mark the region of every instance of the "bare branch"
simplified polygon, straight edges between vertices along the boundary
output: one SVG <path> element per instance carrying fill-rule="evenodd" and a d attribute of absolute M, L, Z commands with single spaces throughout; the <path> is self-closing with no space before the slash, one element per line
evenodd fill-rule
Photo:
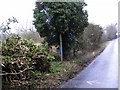
<path fill-rule="evenodd" d="M 32 67 L 28 68 L 26 68 L 23 70 L 17 73 L 6 73 L 2 74 L 4 73 L 0 74 L 0 76 L 7 75 L 17 75 L 26 71 L 27 70 L 32 69 Z"/>

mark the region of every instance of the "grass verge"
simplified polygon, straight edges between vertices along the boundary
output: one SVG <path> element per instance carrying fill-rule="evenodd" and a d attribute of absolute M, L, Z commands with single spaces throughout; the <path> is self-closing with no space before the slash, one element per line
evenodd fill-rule
<path fill-rule="evenodd" d="M 107 43 L 103 43 L 101 44 L 99 49 L 96 50 L 91 52 L 86 53 L 85 56 L 84 55 L 82 59 L 80 59 L 67 61 L 61 62 L 63 63 L 56 61 L 57 62 L 53 62 L 51 63 L 51 67 L 50 71 L 52 72 L 46 73 L 42 73 L 38 71 L 35 71 L 33 74 L 32 72 L 32 77 L 31 79 L 19 82 L 19 84 L 16 83 L 15 87 L 14 85 L 15 90 L 16 90 L 16 88 L 27 90 L 42 88 L 58 88 L 65 83 L 70 79 L 74 78 L 78 73 L 79 73 L 93 61 L 95 57 L 97 57 L 104 49 L 108 44 L 108 41 Z M 92 52 L 93 52 L 95 53 L 93 54 Z M 83 61 L 85 62 L 82 62 Z"/>

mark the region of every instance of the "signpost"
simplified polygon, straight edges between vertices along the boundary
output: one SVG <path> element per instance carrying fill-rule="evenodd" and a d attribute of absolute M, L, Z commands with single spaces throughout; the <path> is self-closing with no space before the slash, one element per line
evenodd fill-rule
<path fill-rule="evenodd" d="M 63 55 L 62 42 L 62 35 L 60 33 L 60 50 L 61 62 L 63 62 Z"/>

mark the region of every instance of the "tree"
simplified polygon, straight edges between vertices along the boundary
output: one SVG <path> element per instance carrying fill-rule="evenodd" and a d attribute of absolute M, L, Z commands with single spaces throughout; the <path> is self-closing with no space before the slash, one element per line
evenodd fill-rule
<path fill-rule="evenodd" d="M 76 41 L 76 40 L 84 30 L 84 29 L 88 24 L 88 18 L 87 20 L 88 14 L 87 16 L 87 11 L 83 9 L 86 5 L 84 2 L 51 2 L 36 2 L 36 8 L 34 10 L 34 19 L 35 17 L 34 23 L 35 27 L 39 33 L 41 37 L 44 37 L 46 41 L 47 41 L 49 45 L 59 45 L 60 43 L 59 37 L 60 33 L 62 36 L 63 50 L 63 54 L 64 58 L 67 58 L 71 49 L 71 47 Z"/>
<path fill-rule="evenodd" d="M 94 49 L 99 45 L 103 31 L 102 32 L 102 27 L 98 26 L 100 25 L 89 24 L 85 29 L 83 35 L 83 39 L 85 43 L 87 48 L 92 49 L 93 48 Z"/>
<path fill-rule="evenodd" d="M 107 35 L 105 30 L 103 30 L 103 33 L 101 37 L 101 41 L 100 39 L 101 43 L 108 41 L 107 40 Z"/>
<path fill-rule="evenodd" d="M 116 32 L 117 34 L 117 30 L 116 26 L 111 24 L 112 25 L 110 25 L 106 27 L 107 35 L 107 39 L 110 40 L 111 40 L 117 37 Z"/>

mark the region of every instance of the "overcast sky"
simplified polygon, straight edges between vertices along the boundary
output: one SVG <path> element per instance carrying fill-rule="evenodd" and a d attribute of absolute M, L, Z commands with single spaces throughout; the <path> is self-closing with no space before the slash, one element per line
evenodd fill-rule
<path fill-rule="evenodd" d="M 88 21 L 96 24 L 99 24 L 104 27 L 108 25 L 117 23 L 118 21 L 118 4 L 119 0 L 85 0 L 85 2 L 86 2 L 88 6 L 86 8 L 88 11 L 88 16 L 89 14 Z"/>
<path fill-rule="evenodd" d="M 101 25 L 103 27 L 107 26 L 108 25 L 113 24 L 118 22 L 118 1 L 120 0 L 85 0 L 85 2 L 86 2 L 88 6 L 84 9 L 87 9 L 89 17 L 88 16 L 88 20 L 89 22 Z M 12 16 L 13 16 L 24 26 L 29 26 L 33 19 L 32 16 L 33 18 L 33 10 L 35 7 L 35 0 L 0 0 L 0 23 L 4 21 L 8 18 Z"/>

